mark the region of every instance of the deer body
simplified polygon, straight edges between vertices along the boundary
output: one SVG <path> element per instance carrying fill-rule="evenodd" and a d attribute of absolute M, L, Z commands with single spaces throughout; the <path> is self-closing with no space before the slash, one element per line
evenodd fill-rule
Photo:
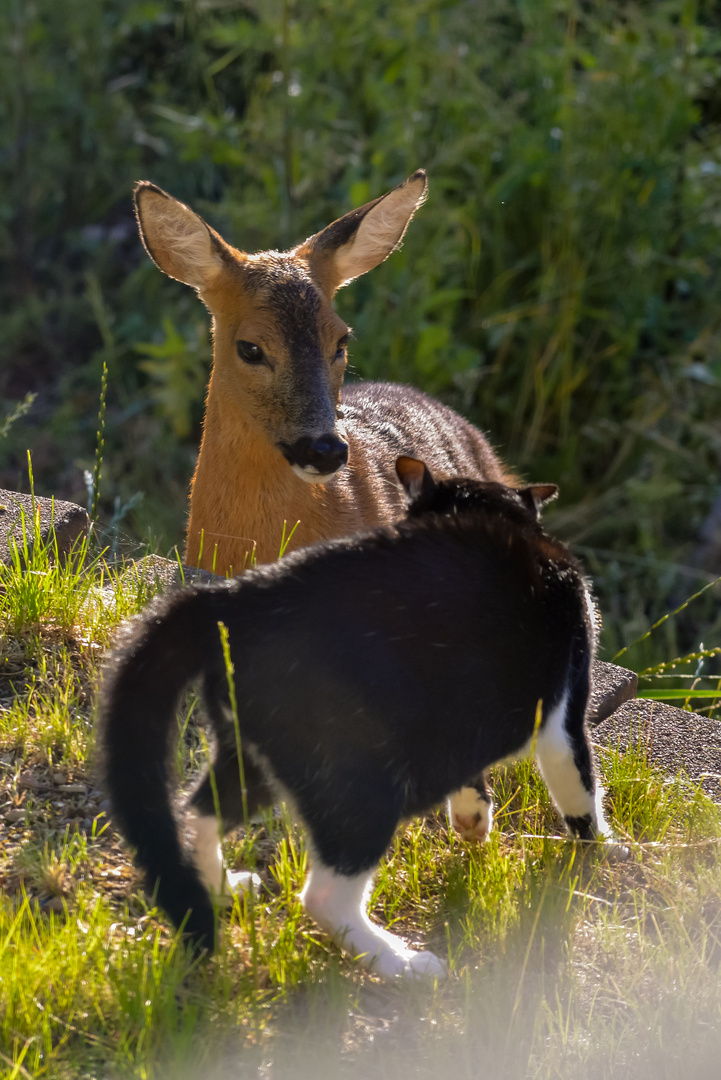
<path fill-rule="evenodd" d="M 393 464 L 400 453 L 423 458 L 439 476 L 462 475 L 502 482 L 511 480 L 481 432 L 445 406 L 406 386 L 370 383 L 342 388 L 349 329 L 330 305 L 335 291 L 382 261 L 397 247 L 413 214 L 426 195 L 426 176 L 421 170 L 386 195 L 342 217 L 292 251 L 248 255 L 231 247 L 193 211 L 148 182 L 137 185 L 136 200 L 139 228 L 149 255 L 164 272 L 196 288 L 213 317 L 214 356 L 201 446 L 191 491 L 185 562 L 221 573 L 241 573 L 253 554 L 260 564 L 277 558 L 283 536 L 299 521 L 290 549 L 396 520 L 402 507 Z"/>
<path fill-rule="evenodd" d="M 253 550 L 260 564 L 277 558 L 285 521 L 287 533 L 299 521 L 291 546 L 304 546 L 321 540 L 345 536 L 359 530 L 396 520 L 404 504 L 397 483 L 393 483 L 395 457 L 409 449 L 433 462 L 440 475 L 470 475 L 500 482 L 508 477 L 480 432 L 452 411 L 409 386 L 371 383 L 344 387 L 339 428 L 349 444 L 349 463 L 324 484 L 308 484 L 298 478 L 277 450 L 253 432 L 238 415 L 230 422 L 209 391 L 204 437 L 192 486 L 186 561 L 219 571 L 241 570 Z"/>

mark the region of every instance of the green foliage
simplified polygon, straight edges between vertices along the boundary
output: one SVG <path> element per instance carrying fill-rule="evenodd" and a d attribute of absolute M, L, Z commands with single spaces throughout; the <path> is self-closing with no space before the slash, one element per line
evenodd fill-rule
<path fill-rule="evenodd" d="M 206 333 L 198 334 L 195 341 L 189 341 L 180 334 L 168 317 L 161 321 L 165 337 L 161 343 L 139 343 L 136 347 L 138 353 L 150 358 L 139 364 L 140 369 L 150 375 L 157 385 L 153 395 L 163 413 L 169 420 L 174 434 L 179 439 L 188 437 L 191 429 L 191 408 L 203 395 L 206 367 L 202 361 L 210 359 Z"/>
<path fill-rule="evenodd" d="M 12 410 L 4 417 L 0 426 L 0 439 L 6 438 L 14 424 L 29 412 L 37 395 L 28 392 L 22 401 L 18 402 Z"/>
<path fill-rule="evenodd" d="M 352 366 L 362 376 L 410 381 L 444 397 L 486 428 L 511 465 L 531 478 L 559 481 L 563 500 L 549 521 L 563 536 L 584 547 L 603 600 L 610 651 L 644 629 L 686 589 L 682 576 L 718 487 L 721 303 L 716 233 L 721 220 L 720 56 L 721 14 L 715 0 L 580 4 L 570 0 L 382 3 L 378 0 L 267 0 L 155 0 L 23 4 L 13 0 L 0 13 L 0 256 L 7 271 L 1 287 L 0 392 L 12 400 L 37 391 L 33 412 L 0 446 L 0 474 L 18 485 L 28 442 L 44 487 L 82 499 L 82 470 L 92 466 L 94 418 L 103 359 L 110 368 L 103 497 L 106 508 L 144 492 L 129 522 L 167 545 L 180 539 L 207 374 L 208 340 L 205 315 L 190 291 L 163 278 L 143 256 L 128 199 L 133 181 L 147 175 L 200 210 L 230 240 L 246 250 L 290 245 L 424 165 L 430 176 L 430 200 L 414 221 L 401 252 L 339 295 L 339 310 L 355 326 Z M 697 625 L 680 625 L 682 650 L 699 644 Z M 678 652 L 674 623 L 660 656 Z M 711 604 L 696 617 L 718 632 Z"/>

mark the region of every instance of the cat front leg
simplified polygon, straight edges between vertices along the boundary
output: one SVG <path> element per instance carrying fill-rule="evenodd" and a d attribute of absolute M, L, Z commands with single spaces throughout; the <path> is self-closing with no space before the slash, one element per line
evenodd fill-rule
<path fill-rule="evenodd" d="M 445 979 L 448 973 L 445 963 L 429 951 L 416 951 L 407 947 L 402 940 L 373 923 L 368 916 L 367 907 L 372 888 L 373 872 L 365 872 L 354 875 L 344 875 L 316 860 L 309 873 L 300 898 L 307 912 L 332 938 L 340 948 L 366 967 L 386 978 L 423 976 Z"/>
<path fill-rule="evenodd" d="M 486 784 L 485 774 L 481 773 L 471 786 L 464 787 L 450 796 L 448 803 L 448 814 L 452 827 L 464 840 L 485 842 L 493 826 L 493 803 L 492 796 Z"/>

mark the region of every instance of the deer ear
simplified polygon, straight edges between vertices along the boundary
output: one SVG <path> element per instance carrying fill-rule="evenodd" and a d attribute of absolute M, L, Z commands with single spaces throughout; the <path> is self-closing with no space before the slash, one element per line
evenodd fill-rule
<path fill-rule="evenodd" d="M 223 267 L 223 251 L 226 243 L 194 211 L 153 184 L 146 181 L 136 184 L 134 196 L 138 227 L 145 247 L 149 255 L 159 268 L 171 277 L 202 291 Z"/>
<path fill-rule="evenodd" d="M 436 491 L 436 484 L 427 466 L 420 460 L 405 455 L 397 458 L 395 468 L 401 484 L 410 500 L 414 501 L 421 497 L 429 498 Z"/>
<path fill-rule="evenodd" d="M 408 225 L 416 210 L 426 198 L 428 185 L 425 170 L 418 170 L 404 182 L 383 196 L 350 212 L 310 238 L 293 253 L 307 259 L 318 282 L 329 296 L 338 289 L 382 262 L 400 245 Z"/>
<path fill-rule="evenodd" d="M 554 484 L 532 484 L 516 490 L 524 502 L 535 516 L 537 520 L 540 519 L 540 511 L 547 503 L 553 500 L 558 496 L 559 490 L 558 486 Z"/>

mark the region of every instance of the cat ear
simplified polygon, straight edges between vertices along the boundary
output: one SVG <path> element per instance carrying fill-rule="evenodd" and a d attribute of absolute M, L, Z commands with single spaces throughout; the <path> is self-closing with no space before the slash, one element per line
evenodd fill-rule
<path fill-rule="evenodd" d="M 535 484 L 516 489 L 517 493 L 527 507 L 533 514 L 537 521 L 540 519 L 540 511 L 547 503 L 553 500 L 558 496 L 559 490 L 558 486 L 554 484 Z"/>
<path fill-rule="evenodd" d="M 427 466 L 421 461 L 411 457 L 403 455 L 396 460 L 396 472 L 401 484 L 410 500 L 414 501 L 421 497 L 429 498 L 435 492 L 436 484 Z"/>

